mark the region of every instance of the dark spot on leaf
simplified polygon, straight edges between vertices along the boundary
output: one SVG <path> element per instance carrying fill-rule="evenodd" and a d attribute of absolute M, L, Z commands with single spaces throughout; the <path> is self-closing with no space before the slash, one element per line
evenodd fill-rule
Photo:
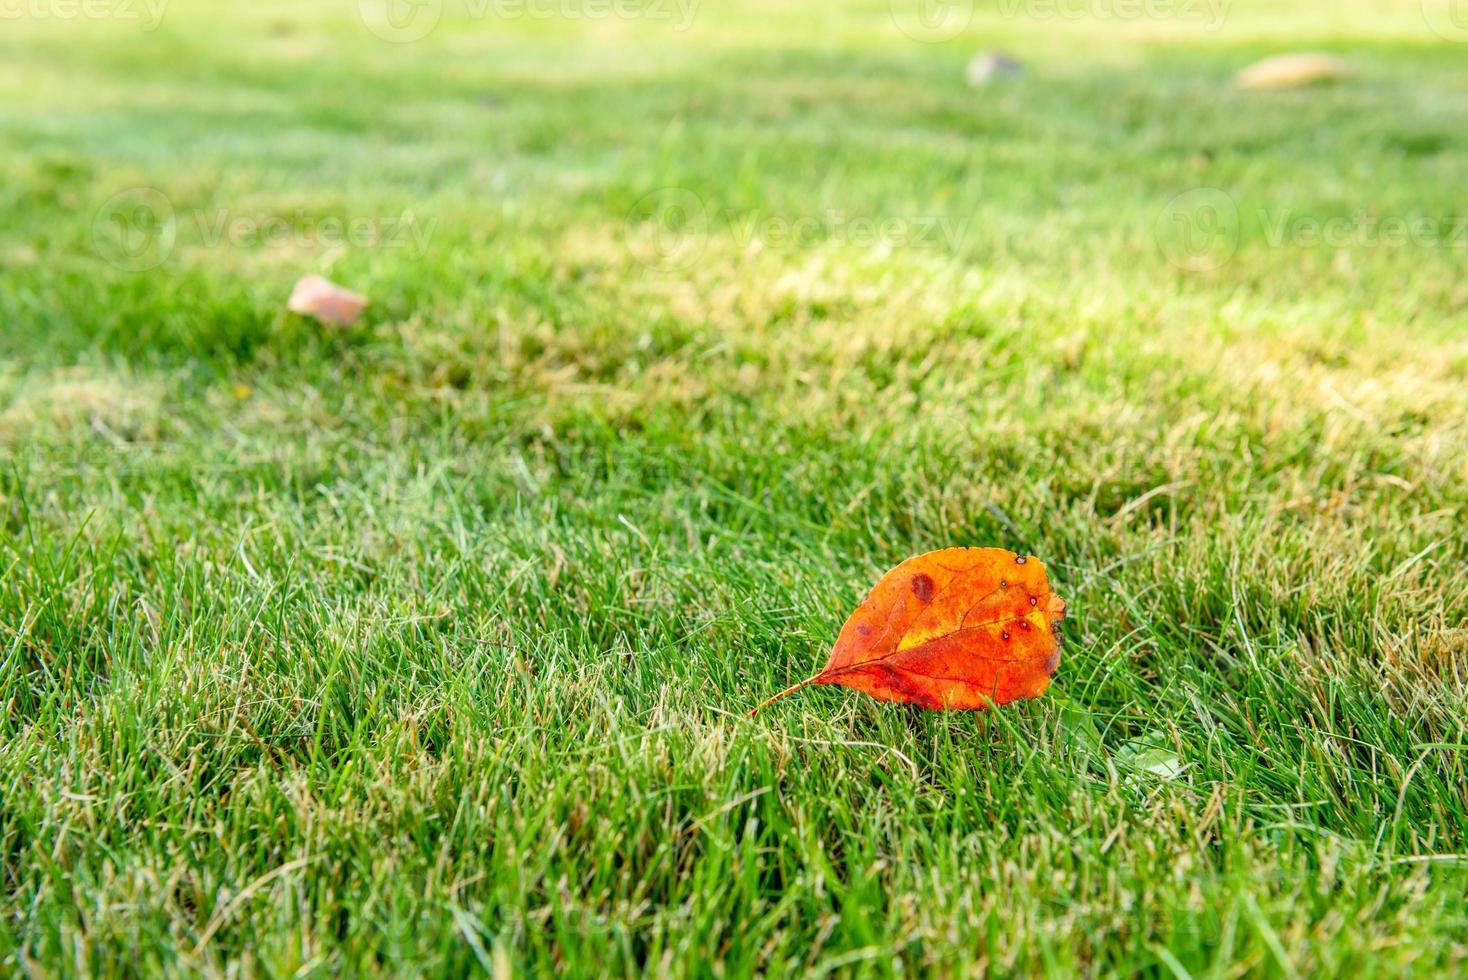
<path fill-rule="evenodd" d="M 884 667 L 882 672 L 884 680 L 889 687 L 910 702 L 927 708 L 938 709 L 943 708 L 944 704 L 912 683 L 903 672 Z"/>
<path fill-rule="evenodd" d="M 1060 660 L 1060 650 L 1057 648 L 1046 661 L 1045 666 L 1046 674 L 1053 677 L 1058 668 Z"/>
<path fill-rule="evenodd" d="M 911 583 L 912 592 L 924 604 L 931 602 L 935 589 L 935 582 L 928 574 L 918 574 L 912 578 Z"/>
<path fill-rule="evenodd" d="M 1016 564 L 1024 564 L 1027 562 L 1027 558 L 1023 556 L 1016 556 Z"/>
<path fill-rule="evenodd" d="M 1038 598 L 1032 595 L 1029 599 L 1029 604 L 1033 607 L 1038 605 Z"/>
<path fill-rule="evenodd" d="M 863 624 L 859 624 L 856 628 L 857 633 L 862 636 L 870 636 L 872 633 L 872 629 L 869 625 Z"/>

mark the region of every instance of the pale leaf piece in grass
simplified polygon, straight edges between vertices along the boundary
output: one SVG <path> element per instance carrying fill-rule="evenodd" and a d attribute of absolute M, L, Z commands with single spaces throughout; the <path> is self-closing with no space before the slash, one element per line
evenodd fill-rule
<path fill-rule="evenodd" d="M 999 51 L 986 51 L 975 55 L 968 64 L 965 73 L 968 84 L 975 87 L 981 87 L 1004 77 L 1017 76 L 1023 73 L 1024 67 L 1020 62 Z"/>
<path fill-rule="evenodd" d="M 787 695 L 814 684 L 847 686 L 882 700 L 914 704 L 925 708 L 978 710 L 1043 695 L 1060 663 L 1059 625 L 1065 615 L 1066 602 L 1052 591 L 1042 562 L 1001 549 L 954 548 L 911 558 L 884 576 L 843 627 L 826 668 L 819 673 L 768 700 L 749 714 Z"/>
<path fill-rule="evenodd" d="M 1279 90 L 1296 88 L 1328 82 L 1341 81 L 1351 76 L 1351 70 L 1347 64 L 1339 59 L 1321 54 L 1297 53 L 1276 56 L 1265 59 L 1241 71 L 1236 78 L 1237 87 L 1244 90 Z"/>
<path fill-rule="evenodd" d="M 288 303 L 288 308 L 291 312 L 310 317 L 331 326 L 346 326 L 355 322 L 369 303 L 366 297 L 346 289 L 318 275 L 311 275 L 303 278 L 296 284 Z"/>

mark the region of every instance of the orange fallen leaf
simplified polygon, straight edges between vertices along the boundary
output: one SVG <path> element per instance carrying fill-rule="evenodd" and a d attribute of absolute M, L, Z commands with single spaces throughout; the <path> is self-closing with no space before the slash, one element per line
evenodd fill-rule
<path fill-rule="evenodd" d="M 356 320 L 368 304 L 366 297 L 348 290 L 318 275 L 311 275 L 303 278 L 296 284 L 288 303 L 288 308 L 291 312 L 311 317 L 323 323 L 335 326 L 348 326 Z"/>
<path fill-rule="evenodd" d="M 749 714 L 812 684 L 840 684 L 883 700 L 916 704 L 925 708 L 981 709 L 1043 695 L 1060 662 L 1059 624 L 1065 614 L 1065 601 L 1051 591 L 1043 563 L 1002 549 L 954 548 L 910 558 L 884 576 L 843 627 L 825 669 L 762 703 Z"/>

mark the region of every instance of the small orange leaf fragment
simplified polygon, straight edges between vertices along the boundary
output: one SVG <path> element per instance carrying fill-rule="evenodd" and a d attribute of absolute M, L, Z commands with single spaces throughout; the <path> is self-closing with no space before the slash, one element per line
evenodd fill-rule
<path fill-rule="evenodd" d="M 907 560 L 883 577 L 842 628 L 827 666 L 818 674 L 763 703 L 752 712 L 812 684 L 841 684 L 885 701 L 909 703 L 932 709 L 982 709 L 1043 695 L 1060 662 L 1059 624 L 1067 610 L 1063 599 L 1051 591 L 1043 562 L 1000 549 L 956 548 L 929 553 Z"/>
<path fill-rule="evenodd" d="M 346 289 L 318 275 L 309 275 L 298 281 L 287 304 L 289 311 L 301 315 L 311 317 L 325 324 L 336 326 L 348 326 L 356 321 L 368 304 L 366 297 Z"/>

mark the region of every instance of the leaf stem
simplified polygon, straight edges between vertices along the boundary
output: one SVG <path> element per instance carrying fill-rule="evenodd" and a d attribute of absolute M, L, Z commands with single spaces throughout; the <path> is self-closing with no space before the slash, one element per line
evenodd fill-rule
<path fill-rule="evenodd" d="M 814 683 L 822 677 L 825 673 L 818 673 L 769 698 L 752 709 L 747 713 L 746 717 L 751 718 L 764 708 L 788 696 L 797 692 Z"/>

